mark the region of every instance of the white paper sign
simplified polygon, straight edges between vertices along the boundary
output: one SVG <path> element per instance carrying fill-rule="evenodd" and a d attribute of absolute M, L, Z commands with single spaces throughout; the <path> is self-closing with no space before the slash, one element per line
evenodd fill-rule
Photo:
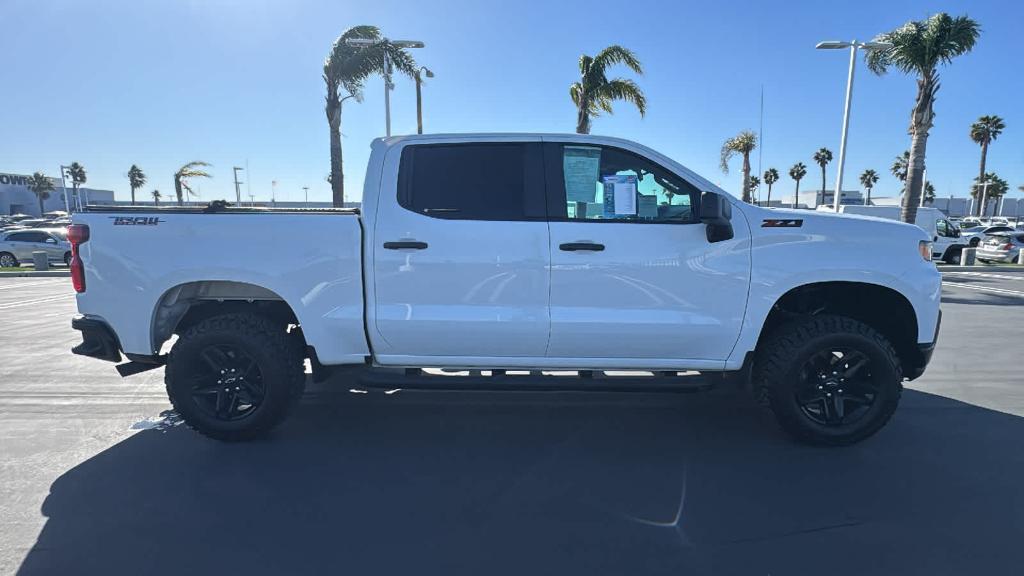
<path fill-rule="evenodd" d="M 637 211 L 636 194 L 636 184 L 633 182 L 614 182 L 614 210 L 616 215 L 636 215 Z"/>
<path fill-rule="evenodd" d="M 601 152 L 600 148 L 565 146 L 563 154 L 563 168 L 567 202 L 594 202 L 597 190 L 596 185 L 599 178 Z"/>

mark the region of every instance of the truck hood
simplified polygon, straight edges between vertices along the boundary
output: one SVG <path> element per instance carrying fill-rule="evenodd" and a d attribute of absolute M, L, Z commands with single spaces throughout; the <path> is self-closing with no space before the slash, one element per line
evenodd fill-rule
<path fill-rule="evenodd" d="M 877 241 L 886 242 L 911 242 L 915 244 L 921 240 L 931 240 L 927 233 L 918 226 L 888 219 L 869 216 L 804 210 L 765 208 L 737 203 L 748 220 L 754 235 L 760 233 L 774 233 L 787 230 L 804 234 L 813 234 L 820 240 L 838 240 L 869 244 Z M 794 223 L 787 226 L 773 227 L 772 223 L 785 220 L 799 221 L 799 225 Z"/>

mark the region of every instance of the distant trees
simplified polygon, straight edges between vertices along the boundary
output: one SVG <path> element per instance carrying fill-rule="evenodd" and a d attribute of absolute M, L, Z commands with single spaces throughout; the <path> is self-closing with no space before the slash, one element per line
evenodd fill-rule
<path fill-rule="evenodd" d="M 986 115 L 979 118 L 976 122 L 971 125 L 969 135 L 972 141 L 978 144 L 981 148 L 981 153 L 979 171 L 979 179 L 983 178 L 985 174 L 988 148 L 991 142 L 995 140 L 1002 132 L 1005 128 L 1005 123 L 1001 117 L 993 115 Z M 976 203 L 976 209 L 975 214 L 980 215 L 981 206 Z"/>
<path fill-rule="evenodd" d="M 800 182 L 807 173 L 807 167 L 802 162 L 798 162 L 790 168 L 789 175 L 796 183 L 796 187 L 794 195 L 793 208 L 797 207 L 799 203 L 799 192 Z"/>
<path fill-rule="evenodd" d="M 975 212 L 980 215 L 986 215 L 986 209 L 989 202 L 994 199 L 998 200 L 1009 191 L 1009 185 L 1007 181 L 1003 179 L 993 172 L 986 172 L 983 177 L 975 178 L 974 185 L 972 188 L 972 196 L 976 199 L 975 204 L 978 208 Z M 986 181 L 990 183 L 987 187 L 983 186 Z"/>
<path fill-rule="evenodd" d="M 612 45 L 600 51 L 596 56 L 582 55 L 579 60 L 580 79 L 570 85 L 569 95 L 577 110 L 577 120 L 576 133 L 589 135 L 592 119 L 602 112 L 613 114 L 612 103 L 617 100 L 625 101 L 633 104 L 642 116 L 645 116 L 647 104 L 645 94 L 633 80 L 621 78 L 607 78 L 606 72 L 609 67 L 618 64 L 624 65 L 637 74 L 643 74 L 641 63 L 633 52 L 619 45 Z"/>
<path fill-rule="evenodd" d="M 54 190 L 53 182 L 41 172 L 36 171 L 33 175 L 29 177 L 27 187 L 37 198 L 41 215 L 45 212 L 44 201 L 50 197 L 50 193 Z"/>
<path fill-rule="evenodd" d="M 773 184 L 779 180 L 779 172 L 774 168 L 770 168 L 763 173 L 763 182 L 768 186 L 767 198 L 765 206 L 770 206 L 771 193 Z"/>
<path fill-rule="evenodd" d="M 980 24 L 965 16 L 952 17 L 945 13 L 938 13 L 922 21 L 911 21 L 892 31 L 878 35 L 874 40 L 891 44 L 892 48 L 866 51 L 867 68 L 880 75 L 892 68 L 917 77 L 918 91 L 911 115 L 910 126 L 911 142 L 904 195 L 899 218 L 904 222 L 915 223 L 921 193 L 928 135 L 934 117 L 933 108 L 939 86 L 938 65 L 950 63 L 955 57 L 970 52 L 980 35 Z"/>
<path fill-rule="evenodd" d="M 750 188 L 751 179 L 750 154 L 757 146 L 757 135 L 753 132 L 748 130 L 741 132 L 735 136 L 728 139 L 723 143 L 720 153 L 720 167 L 723 173 L 728 174 L 729 170 L 729 162 L 734 155 L 739 154 L 743 157 L 742 173 L 743 179 L 742 201 L 749 203 L 751 199 Z"/>
<path fill-rule="evenodd" d="M 174 179 L 175 191 L 178 205 L 182 207 L 184 200 L 184 194 L 187 192 L 190 196 L 194 193 L 189 184 L 189 179 L 198 177 L 211 178 L 212 176 L 202 168 L 212 166 L 208 163 L 203 161 L 192 161 L 182 166 L 174 175 Z"/>
<path fill-rule="evenodd" d="M 821 199 L 818 203 L 824 203 L 824 199 L 826 187 L 826 165 L 832 161 L 833 155 L 829 149 L 823 147 L 813 154 L 813 161 L 820 166 L 822 178 L 821 195 Z M 836 201 L 838 201 L 840 191 L 835 191 Z"/>
<path fill-rule="evenodd" d="M 67 175 L 71 178 L 73 189 L 73 195 L 75 199 L 75 204 L 79 204 L 79 189 L 82 184 L 86 183 L 87 179 L 86 171 L 83 165 L 76 161 L 67 168 Z"/>
<path fill-rule="evenodd" d="M 909 150 L 902 152 L 902 155 L 895 157 L 894 161 L 890 168 L 890 173 L 902 182 L 906 181 L 908 174 L 910 155 L 910 151 Z"/>
<path fill-rule="evenodd" d="M 145 174 L 137 165 L 133 164 L 130 168 L 127 174 L 131 191 L 131 205 L 135 205 L 136 202 L 135 191 L 145 185 L 147 179 Z"/>
<path fill-rule="evenodd" d="M 154 205 L 159 206 L 162 196 L 161 192 L 157 189 L 154 189 L 151 193 L 154 203 Z"/>
<path fill-rule="evenodd" d="M 865 201 L 865 205 L 871 205 L 871 193 L 874 186 L 878 181 L 879 177 L 875 170 L 871 169 L 867 169 L 859 177 L 860 184 L 867 189 L 867 196 Z"/>

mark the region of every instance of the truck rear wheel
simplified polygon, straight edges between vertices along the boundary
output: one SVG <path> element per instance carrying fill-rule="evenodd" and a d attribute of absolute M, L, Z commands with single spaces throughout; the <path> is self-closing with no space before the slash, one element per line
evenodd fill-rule
<path fill-rule="evenodd" d="M 174 409 L 190 427 L 209 437 L 230 441 L 251 439 L 268 431 L 284 419 L 297 391 L 302 389 L 305 377 L 302 355 L 282 327 L 258 315 L 237 313 L 209 318 L 188 329 L 175 344 L 168 358 L 165 374 L 166 389 Z"/>
<path fill-rule="evenodd" d="M 889 341 L 881 334 L 866 324 L 850 318 L 832 315 L 822 315 L 784 326 L 773 333 L 758 358 L 754 383 L 762 388 L 781 427 L 799 440 L 818 445 L 850 445 L 871 436 L 886 424 L 896 409 L 902 392 L 902 373 L 899 359 Z"/>

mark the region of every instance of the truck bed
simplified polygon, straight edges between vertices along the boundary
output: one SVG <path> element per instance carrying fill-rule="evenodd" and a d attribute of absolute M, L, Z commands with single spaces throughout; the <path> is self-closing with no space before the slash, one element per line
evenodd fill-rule
<path fill-rule="evenodd" d="M 125 353 L 148 357 L 159 352 L 179 300 L 280 300 L 287 304 L 301 325 L 308 344 L 315 348 L 321 362 L 328 364 L 360 363 L 368 353 L 363 321 L 362 226 L 358 209 L 276 209 L 245 207 L 93 207 L 72 216 L 73 224 L 88 224 L 91 238 L 79 250 L 85 269 L 86 291 L 77 295 L 80 314 L 104 320 L 115 332 Z"/>

